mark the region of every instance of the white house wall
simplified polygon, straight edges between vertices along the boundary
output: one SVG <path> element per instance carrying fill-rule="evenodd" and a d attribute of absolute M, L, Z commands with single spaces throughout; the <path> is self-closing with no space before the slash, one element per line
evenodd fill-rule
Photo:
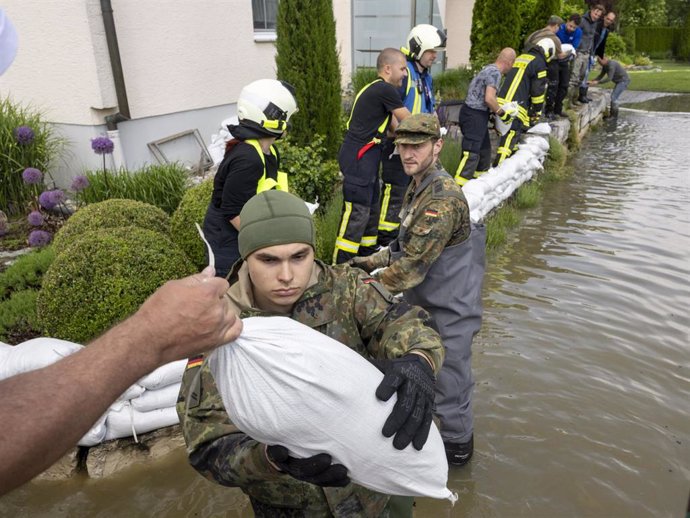
<path fill-rule="evenodd" d="M 472 21 L 472 13 L 474 5 L 474 0 L 447 0 L 445 3 L 445 16 L 444 20 L 447 30 L 447 68 L 453 68 L 469 65 L 470 43 L 469 35 L 470 36 Z"/>

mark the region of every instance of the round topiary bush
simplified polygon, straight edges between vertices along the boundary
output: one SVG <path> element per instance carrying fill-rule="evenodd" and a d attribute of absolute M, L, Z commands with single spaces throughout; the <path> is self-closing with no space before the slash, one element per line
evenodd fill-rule
<path fill-rule="evenodd" d="M 196 271 L 186 255 L 163 234 L 151 230 L 134 227 L 121 227 L 112 229 L 90 230 L 77 238 L 57 256 L 44 276 L 42 286 L 37 299 L 37 310 L 38 322 L 46 335 L 81 343 L 87 342 L 134 312 L 148 296 L 168 280 L 183 277 Z"/>
<path fill-rule="evenodd" d="M 133 200 L 123 199 L 110 199 L 105 201 L 88 205 L 73 214 L 56 234 L 54 239 L 53 246 L 58 255 L 73 242 L 75 238 L 88 231 L 99 229 L 133 226 L 160 232 L 167 235 L 169 233 L 170 221 L 169 216 L 161 209 L 152 205 Z"/>
<path fill-rule="evenodd" d="M 206 265 L 205 246 L 199 235 L 194 223 L 202 224 L 213 193 L 213 179 L 209 179 L 196 186 L 189 189 L 184 195 L 178 207 L 171 218 L 171 236 L 174 243 L 183 250 L 199 270 L 203 269 Z"/>

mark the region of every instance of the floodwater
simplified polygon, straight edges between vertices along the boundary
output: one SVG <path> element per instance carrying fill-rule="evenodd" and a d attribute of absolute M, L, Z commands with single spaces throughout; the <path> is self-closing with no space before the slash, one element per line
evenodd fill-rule
<path fill-rule="evenodd" d="M 461 495 L 454 509 L 446 502 L 418 498 L 415 517 L 683 517 L 690 490 L 690 347 L 689 343 L 690 269 L 690 146 L 684 128 L 690 120 L 686 114 L 656 115 L 622 109 L 618 120 L 608 120 L 586 140 L 574 162 L 573 178 L 548 186 L 541 206 L 526 212 L 523 221 L 501 254 L 491 260 L 486 276 L 484 327 L 475 342 L 475 455 L 469 466 L 450 470 L 449 487 Z M 83 480 L 55 483 L 31 483 L 0 500 L 0 517 L 170 517 L 253 516 L 240 491 L 214 486 L 187 467 L 182 450 L 153 465 L 139 466 L 106 481 Z"/>
<path fill-rule="evenodd" d="M 658 97 L 640 102 L 629 103 L 625 104 L 626 108 L 648 111 L 671 112 L 690 112 L 690 94 L 680 94 L 678 95 L 670 95 Z"/>

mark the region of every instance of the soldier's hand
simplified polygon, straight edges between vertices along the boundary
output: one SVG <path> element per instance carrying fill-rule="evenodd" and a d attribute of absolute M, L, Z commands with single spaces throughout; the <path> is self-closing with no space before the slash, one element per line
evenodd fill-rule
<path fill-rule="evenodd" d="M 279 445 L 266 446 L 266 456 L 269 462 L 279 471 L 286 473 L 299 480 L 323 487 L 346 487 L 350 482 L 347 472 L 347 468 L 341 464 L 333 464 L 331 455 L 323 453 L 310 457 L 301 459 L 290 456 L 287 448 Z"/>
<path fill-rule="evenodd" d="M 355 268 L 359 268 L 368 273 L 370 273 L 374 269 L 369 263 L 367 257 L 360 257 L 356 256 L 349 260 L 346 264 Z"/>
<path fill-rule="evenodd" d="M 376 391 L 377 398 L 386 402 L 397 391 L 397 400 L 391 413 L 384 425 L 382 432 L 385 437 L 390 437 L 394 434 L 393 446 L 402 451 L 411 441 L 415 449 L 421 450 L 428 437 L 433 415 L 435 379 L 433 371 L 428 361 L 418 354 L 409 354 L 401 358 L 372 362 L 384 373 L 384 377 Z"/>

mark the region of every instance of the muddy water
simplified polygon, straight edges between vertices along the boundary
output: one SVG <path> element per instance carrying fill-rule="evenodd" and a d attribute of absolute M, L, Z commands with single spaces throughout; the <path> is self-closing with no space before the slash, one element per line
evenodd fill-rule
<path fill-rule="evenodd" d="M 578 517 L 683 516 L 690 486 L 690 357 L 688 308 L 690 304 L 690 144 L 682 128 L 690 122 L 688 115 L 652 115 L 622 110 L 618 121 L 609 121 L 589 137 L 574 164 L 577 173 L 569 180 L 548 186 L 543 204 L 528 212 L 502 254 L 489 265 L 485 288 L 485 324 L 475 343 L 476 414 L 476 455 L 468 467 L 451 469 L 449 486 L 460 494 L 461 501 L 452 509 L 446 502 L 418 499 L 415 517 Z M 153 466 L 139 467 L 106 481 L 77 480 L 58 483 L 32 483 L 0 500 L 0 516 L 53 517 L 167 516 L 171 517 L 252 516 L 246 500 L 239 491 L 215 486 L 195 474 L 186 464 L 181 450 Z"/>

